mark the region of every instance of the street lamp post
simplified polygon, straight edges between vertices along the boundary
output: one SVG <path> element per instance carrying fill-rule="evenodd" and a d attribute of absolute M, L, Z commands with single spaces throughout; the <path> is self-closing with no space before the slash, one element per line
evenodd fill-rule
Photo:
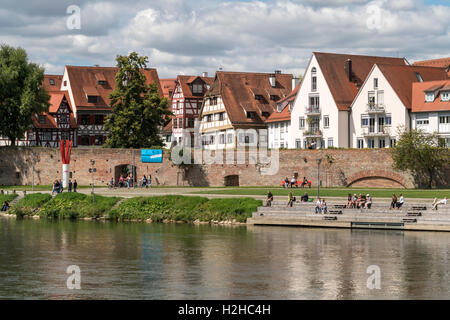
<path fill-rule="evenodd" d="M 320 198 L 320 165 L 322 161 L 322 159 L 320 158 L 317 159 L 318 168 L 318 172 L 317 189 L 317 198 Z"/>
<path fill-rule="evenodd" d="M 96 172 L 96 168 L 94 167 L 95 163 L 95 161 L 94 160 L 90 160 L 91 165 L 91 169 L 90 167 L 89 172 L 91 173 L 92 177 L 92 192 L 91 190 L 92 198 L 92 202 L 94 205 L 95 200 L 94 195 L 94 173 Z"/>

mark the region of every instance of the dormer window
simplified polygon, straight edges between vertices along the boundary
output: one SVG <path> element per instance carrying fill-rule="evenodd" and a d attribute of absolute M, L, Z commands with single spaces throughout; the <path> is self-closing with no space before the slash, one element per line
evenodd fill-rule
<path fill-rule="evenodd" d="M 255 96 L 255 100 L 262 100 L 265 98 L 261 95 L 257 94 Z"/>
<path fill-rule="evenodd" d="M 278 113 L 282 112 L 283 109 L 282 104 L 277 104 L 277 111 Z"/>
<path fill-rule="evenodd" d="M 419 82 L 423 82 L 423 78 L 421 76 L 417 71 L 415 74 L 417 79 L 418 79 Z"/>
<path fill-rule="evenodd" d="M 441 93 L 441 100 L 446 102 L 450 101 L 450 91 L 445 91 Z"/>
<path fill-rule="evenodd" d="M 87 96 L 88 103 L 97 103 L 98 101 L 98 96 Z"/>
<path fill-rule="evenodd" d="M 193 94 L 202 94 L 203 92 L 203 85 L 201 84 L 193 84 L 192 86 L 192 90 Z"/>
<path fill-rule="evenodd" d="M 280 99 L 278 95 L 270 95 L 270 99 L 273 101 L 278 101 Z"/>
<path fill-rule="evenodd" d="M 247 114 L 247 118 L 250 119 L 255 119 L 256 117 L 256 112 L 252 111 L 248 111 Z"/>
<path fill-rule="evenodd" d="M 270 114 L 269 112 L 262 112 L 262 116 L 267 118 L 271 115 Z"/>
<path fill-rule="evenodd" d="M 49 79 L 49 82 L 52 87 L 53 85 L 54 87 L 55 83 L 54 79 Z"/>
<path fill-rule="evenodd" d="M 98 84 L 101 85 L 106 85 L 106 80 L 105 76 L 101 73 L 96 73 L 95 76 L 96 79 Z"/>
<path fill-rule="evenodd" d="M 43 115 L 39 115 L 39 124 L 45 124 L 46 122 L 46 117 Z"/>
<path fill-rule="evenodd" d="M 426 92 L 426 94 L 425 98 L 426 102 L 434 102 L 435 98 L 435 93 L 433 92 Z"/>

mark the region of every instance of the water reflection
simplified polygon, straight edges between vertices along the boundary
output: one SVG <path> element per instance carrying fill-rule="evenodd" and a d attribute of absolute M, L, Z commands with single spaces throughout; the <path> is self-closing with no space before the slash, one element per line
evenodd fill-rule
<path fill-rule="evenodd" d="M 0 298 L 25 299 L 396 299 L 450 299 L 449 265 L 450 234 L 388 231 L 283 228 L 271 227 L 241 227 L 237 228 L 181 225 L 115 224 L 111 223 L 30 221 L 0 220 Z M 66 288 L 66 268 L 72 264 L 81 267 L 81 291 L 71 291 Z M 381 290 L 369 290 L 366 286 L 368 275 L 366 271 L 369 265 L 378 265 L 381 269 Z"/>

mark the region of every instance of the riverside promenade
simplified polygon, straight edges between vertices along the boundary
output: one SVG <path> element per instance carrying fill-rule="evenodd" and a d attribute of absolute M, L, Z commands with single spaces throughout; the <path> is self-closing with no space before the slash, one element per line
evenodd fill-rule
<path fill-rule="evenodd" d="M 370 209 L 350 209 L 344 208 L 345 200 L 340 201 L 332 200 L 328 202 L 328 214 L 316 214 L 314 210 L 316 204 L 312 203 L 295 203 L 293 207 L 286 207 L 286 202 L 275 200 L 270 207 L 259 207 L 257 212 L 253 213 L 253 216 L 247 220 L 247 224 L 261 226 L 287 226 L 310 227 L 335 228 L 362 229 L 381 229 L 400 230 L 423 231 L 443 231 L 450 232 L 450 206 L 446 205 L 442 205 L 438 206 L 438 210 L 432 210 L 430 199 L 427 202 L 415 200 L 407 203 L 399 210 L 389 210 L 390 202 L 386 201 L 375 202 Z"/>

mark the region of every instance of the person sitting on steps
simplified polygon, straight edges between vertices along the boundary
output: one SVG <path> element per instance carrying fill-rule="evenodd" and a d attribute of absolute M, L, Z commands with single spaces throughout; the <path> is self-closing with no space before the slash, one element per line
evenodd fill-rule
<path fill-rule="evenodd" d="M 7 211 L 10 207 L 9 203 L 6 201 L 4 201 L 1 211 L 3 212 Z"/>
<path fill-rule="evenodd" d="M 271 207 L 273 200 L 273 194 L 269 191 L 268 190 L 266 204 L 267 207 Z"/>

